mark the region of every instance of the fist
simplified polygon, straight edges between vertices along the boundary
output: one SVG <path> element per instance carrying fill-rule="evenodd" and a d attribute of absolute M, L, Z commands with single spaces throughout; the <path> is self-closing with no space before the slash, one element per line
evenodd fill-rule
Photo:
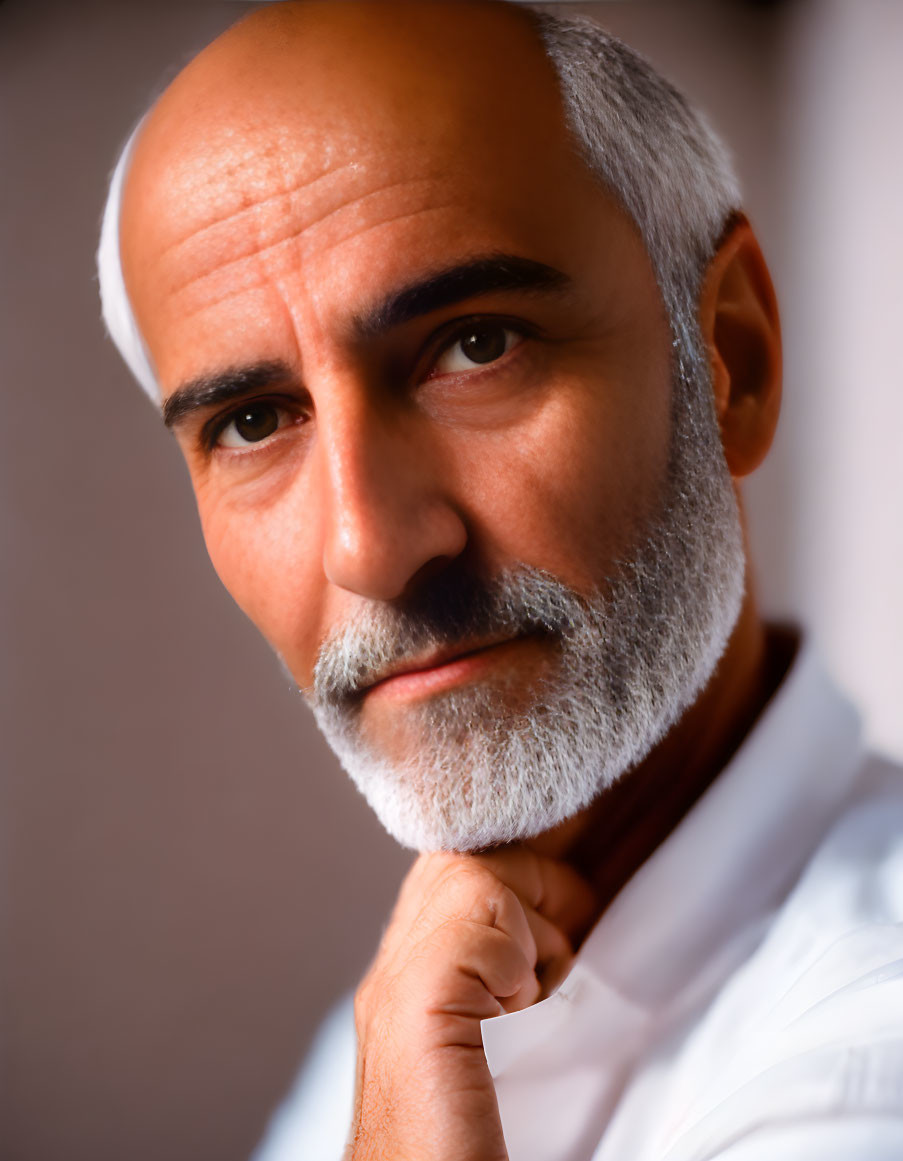
<path fill-rule="evenodd" d="M 494 1092 L 482 1048 L 480 1020 L 529 1006 L 556 986 L 568 971 L 574 948 L 596 916 L 591 889 L 570 868 L 520 847 L 477 856 L 441 853 L 421 856 L 408 874 L 376 959 L 357 993 L 355 1009 L 359 1045 L 357 1115 L 347 1158 L 356 1161 L 507 1161 Z"/>

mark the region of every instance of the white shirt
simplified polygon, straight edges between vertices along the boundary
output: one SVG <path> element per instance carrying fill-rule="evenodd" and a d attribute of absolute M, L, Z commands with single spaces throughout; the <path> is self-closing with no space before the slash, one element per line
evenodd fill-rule
<path fill-rule="evenodd" d="M 482 1022 L 484 1049 L 495 1084 L 510 1161 L 903 1161 L 903 770 L 862 753 L 858 717 L 829 681 L 807 646 L 732 761 L 665 843 L 644 864 L 602 916 L 558 992 L 529 1009 Z M 305 1073 L 276 1118 L 254 1161 L 340 1161 L 350 1118 L 355 1048 L 349 1003 L 325 1026 Z"/>

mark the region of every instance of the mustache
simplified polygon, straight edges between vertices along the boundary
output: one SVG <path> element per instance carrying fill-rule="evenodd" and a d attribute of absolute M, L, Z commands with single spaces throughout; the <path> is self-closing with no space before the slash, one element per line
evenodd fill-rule
<path fill-rule="evenodd" d="M 588 601 L 547 572 L 521 564 L 487 578 L 466 565 L 444 570 L 407 598 L 368 606 L 322 644 L 316 661 L 311 701 L 315 707 L 354 710 L 365 690 L 377 682 L 391 668 L 432 650 L 467 647 L 489 640 L 531 634 L 560 640 L 586 622 Z"/>

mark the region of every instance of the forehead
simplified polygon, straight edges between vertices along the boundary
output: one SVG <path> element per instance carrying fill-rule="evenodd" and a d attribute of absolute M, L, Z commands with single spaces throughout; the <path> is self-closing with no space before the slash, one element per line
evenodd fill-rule
<path fill-rule="evenodd" d="M 554 75 L 531 24 L 511 7 L 456 2 L 448 4 L 287 4 L 264 10 L 229 33 L 193 62 L 163 96 L 141 136 L 126 189 L 122 220 L 123 266 L 140 325 L 159 364 L 164 341 L 177 328 L 210 314 L 211 306 L 242 298 L 241 310 L 266 287 L 296 276 L 310 285 L 321 280 L 326 259 L 332 283 L 353 278 L 355 293 L 366 294 L 368 281 L 403 280 L 414 272 L 405 266 L 438 265 L 469 250 L 543 248 L 527 257 L 554 259 L 542 237 L 588 204 L 597 213 L 601 198 L 569 139 Z"/>

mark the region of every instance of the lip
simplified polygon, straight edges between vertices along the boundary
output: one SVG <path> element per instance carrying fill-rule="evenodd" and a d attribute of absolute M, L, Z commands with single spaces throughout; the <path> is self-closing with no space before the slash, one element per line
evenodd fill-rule
<path fill-rule="evenodd" d="M 431 654 L 401 662 L 365 690 L 365 697 L 396 700 L 410 700 L 435 694 L 480 677 L 500 660 L 503 654 L 523 640 L 521 635 L 468 646 L 436 651 Z"/>

